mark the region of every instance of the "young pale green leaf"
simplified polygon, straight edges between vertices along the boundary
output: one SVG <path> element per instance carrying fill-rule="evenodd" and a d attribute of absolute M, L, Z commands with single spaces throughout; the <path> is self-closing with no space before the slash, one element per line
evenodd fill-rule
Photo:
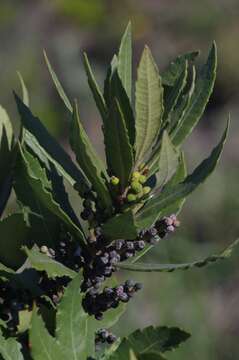
<path fill-rule="evenodd" d="M 156 173 L 157 183 L 157 188 L 161 188 L 164 184 L 168 182 L 176 170 L 178 165 L 179 154 L 178 152 L 172 143 L 166 129 L 163 134 L 161 144 L 160 151 L 155 154 L 149 167 L 150 171 L 149 176 Z"/>
<path fill-rule="evenodd" d="M 102 231 L 106 238 L 110 240 L 121 239 L 127 238 L 128 239 L 135 239 L 137 236 L 137 229 L 133 213 L 130 210 L 126 212 L 115 216 L 107 221 L 102 227 Z"/>
<path fill-rule="evenodd" d="M 22 96 L 24 104 L 28 107 L 30 106 L 30 100 L 28 91 L 23 78 L 20 72 L 17 72 L 17 74 L 19 78 L 22 90 Z"/>
<path fill-rule="evenodd" d="M 134 350 L 136 357 L 149 353 L 159 354 L 159 356 L 166 351 L 172 350 L 178 347 L 182 343 L 186 341 L 190 336 L 187 332 L 175 327 L 170 328 L 168 327 L 156 327 L 150 326 L 141 330 L 137 330 L 127 337 L 122 340 L 121 343 L 115 352 L 111 355 L 110 360 L 130 360 L 129 356 L 130 350 Z"/>
<path fill-rule="evenodd" d="M 2 334 L 1 329 L 0 332 L 0 355 L 1 355 L 3 360 L 25 360 L 21 351 L 21 347 L 20 343 L 17 342 L 15 338 L 11 337 L 12 338 L 5 339 Z"/>
<path fill-rule="evenodd" d="M 52 337 L 47 330 L 43 321 L 41 317 L 37 313 L 36 307 L 33 312 L 32 321 L 31 327 L 29 333 L 29 338 L 31 346 L 31 353 L 34 360 L 65 360 L 66 358 L 64 353 L 55 338 Z"/>
<path fill-rule="evenodd" d="M 99 198 L 103 208 L 110 210 L 112 204 L 110 194 L 107 188 L 106 182 L 107 176 L 105 167 L 101 160 L 96 153 L 82 125 L 79 114 L 77 103 L 75 103 L 71 125 L 70 138 L 71 147 L 75 153 L 77 161 L 79 165 L 91 183 Z"/>
<path fill-rule="evenodd" d="M 13 138 L 13 131 L 11 122 L 7 113 L 5 109 L 1 106 L 0 107 L 0 144 L 3 134 L 4 129 L 5 131 L 8 145 L 8 149 L 10 150 L 12 146 Z"/>
<path fill-rule="evenodd" d="M 170 116 L 172 111 L 173 111 L 182 92 L 185 87 L 188 73 L 188 62 L 184 60 L 184 65 L 182 69 L 182 71 L 175 83 L 173 87 L 169 87 L 165 88 L 164 93 L 164 111 L 163 118 L 165 122 Z"/>
<path fill-rule="evenodd" d="M 163 90 L 158 70 L 151 53 L 148 47 L 146 46 L 143 52 L 138 69 L 138 75 L 136 85 L 136 160 L 138 164 L 143 160 L 152 147 L 155 140 L 157 139 L 161 126 L 163 111 Z"/>
<path fill-rule="evenodd" d="M 138 360 L 133 350 L 131 349 L 130 348 L 129 355 L 129 360 Z"/>
<path fill-rule="evenodd" d="M 66 180 L 69 181 L 72 186 L 76 186 L 80 193 L 82 194 L 89 189 L 89 185 L 84 175 L 76 166 L 72 161 L 70 157 L 50 134 L 38 118 L 33 115 L 28 107 L 23 103 L 19 97 L 15 93 L 15 97 L 22 124 L 28 131 L 24 132 L 24 141 L 30 148 L 38 157 L 44 164 L 48 160 L 52 161 L 56 167 Z"/>
<path fill-rule="evenodd" d="M 61 301 L 58 307 L 57 316 L 56 337 L 59 344 L 65 354 L 65 357 L 72 360 L 82 360 L 87 358 L 87 349 L 88 323 L 89 316 L 85 313 L 82 307 L 82 300 L 84 295 L 81 291 L 80 287 L 82 278 L 81 274 L 76 276 L 67 288 Z"/>
<path fill-rule="evenodd" d="M 25 150 L 21 149 L 20 144 L 19 146 L 21 154 L 21 158 L 26 172 L 29 185 L 33 191 L 38 201 L 52 213 L 64 222 L 66 226 L 70 227 L 75 234 L 78 238 L 81 243 L 85 243 L 85 238 L 83 233 L 79 226 L 74 223 L 67 213 L 66 214 L 59 203 L 57 203 L 52 192 L 52 187 L 50 182 L 47 177 L 45 170 L 41 166 L 37 158 L 34 158 L 30 153 Z"/>
<path fill-rule="evenodd" d="M 230 257 L 234 249 L 239 243 L 239 239 L 238 239 L 228 246 L 224 251 L 219 254 L 214 254 L 207 257 L 201 260 L 195 261 L 190 263 L 170 264 L 148 264 L 138 263 L 134 264 L 130 263 L 125 263 L 119 264 L 119 268 L 129 271 L 142 272 L 173 272 L 179 270 L 186 270 L 194 268 L 201 268 L 211 264 L 219 261 L 224 260 Z"/>
<path fill-rule="evenodd" d="M 190 175 L 181 183 L 172 187 L 164 189 L 162 192 L 152 197 L 145 205 L 136 215 L 136 220 L 139 230 L 150 227 L 162 214 L 162 211 L 179 200 L 183 199 L 198 187 L 201 183 L 205 181 L 208 176 L 212 173 L 216 166 L 221 154 L 226 138 L 228 132 L 228 128 L 229 122 L 228 122 L 227 126 L 219 143 L 213 150 L 210 156 L 201 163 L 194 171 L 191 175 Z"/>
<path fill-rule="evenodd" d="M 203 67 L 196 81 L 195 88 L 194 92 L 191 98 L 190 103 L 178 127 L 177 127 L 172 135 L 172 140 L 175 146 L 179 146 L 192 131 L 197 124 L 203 113 L 213 90 L 214 85 L 216 77 L 217 61 L 217 52 L 216 45 L 214 42 L 210 51 L 207 62 Z"/>
<path fill-rule="evenodd" d="M 131 23 L 129 22 L 121 41 L 118 57 L 118 68 L 119 76 L 125 89 L 129 99 L 131 102 L 132 82 L 132 36 Z"/>
<path fill-rule="evenodd" d="M 73 108 L 70 102 L 70 101 L 65 93 L 65 92 L 55 72 L 52 67 L 45 51 L 44 52 L 44 56 L 48 69 L 53 81 L 57 91 L 60 97 L 63 101 L 68 110 L 71 112 L 73 111 Z"/>
<path fill-rule="evenodd" d="M 106 151 L 106 156 L 108 168 L 109 173 L 119 178 L 121 188 L 124 189 L 128 184 L 128 182 L 133 165 L 133 150 L 129 140 L 128 132 L 126 127 L 125 120 L 118 101 L 115 98 L 110 110 L 109 117 L 107 123 L 107 125 L 104 130 Z"/>
<path fill-rule="evenodd" d="M 23 263 L 25 259 L 24 255 L 21 251 L 21 247 L 27 243 L 27 236 L 29 232 L 29 229 L 24 219 L 23 215 L 19 213 L 16 213 L 11 215 L 0 221 L 0 235 L 1 233 L 0 242 L 0 261 L 6 266 L 14 269 L 18 269 Z"/>
<path fill-rule="evenodd" d="M 94 99 L 102 118 L 103 122 L 105 122 L 105 119 L 107 116 L 108 111 L 105 102 L 105 100 L 98 85 L 96 81 L 92 70 L 86 53 L 84 53 L 83 56 L 84 64 L 88 80 L 88 83 L 93 95 Z"/>
<path fill-rule="evenodd" d="M 200 52 L 198 51 L 193 51 L 195 52 L 190 52 L 179 56 L 173 61 L 170 64 L 166 70 L 162 75 L 162 81 L 164 85 L 169 86 L 174 86 L 175 83 L 182 72 L 184 67 L 185 61 L 192 62 L 196 59 Z"/>
<path fill-rule="evenodd" d="M 28 249 L 27 247 L 23 247 L 24 252 L 25 252 L 32 267 L 33 268 L 38 271 L 45 271 L 51 279 L 52 278 L 61 277 L 66 276 L 73 279 L 77 274 L 76 272 L 65 266 L 61 263 L 56 261 L 49 256 L 45 254 L 41 253 L 37 247 L 33 247 L 32 249 Z"/>

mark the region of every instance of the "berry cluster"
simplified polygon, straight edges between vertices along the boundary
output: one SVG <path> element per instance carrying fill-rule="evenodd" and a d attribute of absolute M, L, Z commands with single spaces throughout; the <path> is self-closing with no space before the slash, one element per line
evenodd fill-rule
<path fill-rule="evenodd" d="M 82 304 L 86 312 L 90 315 L 94 315 L 97 320 L 101 320 L 103 317 L 103 313 L 111 308 L 117 308 L 121 302 L 125 303 L 129 301 L 135 293 L 142 288 L 141 284 L 128 280 L 122 285 L 112 288 L 106 288 L 101 292 L 96 291 L 94 288 L 91 289 L 87 292 Z"/>
<path fill-rule="evenodd" d="M 153 245 L 157 244 L 159 241 L 167 235 L 175 231 L 176 228 L 179 227 L 180 223 L 177 219 L 176 215 L 174 214 L 173 214 L 168 217 L 164 217 L 156 222 L 152 227 L 146 230 L 141 231 L 140 236 L 145 241 L 150 244 Z"/>
<path fill-rule="evenodd" d="M 1 279 L 0 286 L 0 318 L 5 322 L 8 329 L 11 333 L 15 333 L 19 324 L 19 312 L 25 310 L 29 310 L 32 308 L 33 302 L 31 293 L 25 289 L 15 288 L 10 285 L 9 281 L 2 281 Z"/>
<path fill-rule="evenodd" d="M 96 334 L 95 341 L 96 345 L 100 344 L 101 343 L 105 343 L 112 344 L 116 341 L 117 337 L 113 334 L 107 330 L 105 329 L 100 329 Z"/>

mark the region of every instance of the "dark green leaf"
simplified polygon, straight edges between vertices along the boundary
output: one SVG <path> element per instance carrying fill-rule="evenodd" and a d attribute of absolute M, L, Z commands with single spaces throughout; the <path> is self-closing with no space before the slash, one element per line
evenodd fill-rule
<path fill-rule="evenodd" d="M 13 337 L 11 338 L 5 339 L 2 334 L 0 329 L 0 353 L 2 356 L 4 360 L 24 360 L 21 350 L 21 346 Z"/>
<path fill-rule="evenodd" d="M 110 240 L 127 238 L 128 239 L 135 239 L 137 236 L 137 230 L 134 218 L 132 211 L 127 211 L 127 212 L 117 215 L 107 221 L 102 227 L 102 231 L 105 236 Z"/>
<path fill-rule="evenodd" d="M 115 99 L 110 110 L 109 117 L 107 124 L 104 130 L 105 137 L 106 155 L 107 162 L 109 173 L 119 178 L 121 188 L 124 189 L 128 184 L 128 182 L 133 165 L 133 150 L 130 144 L 128 133 L 123 115 L 119 104 L 117 100 Z"/>
<path fill-rule="evenodd" d="M 194 92 L 191 98 L 190 103 L 182 119 L 172 135 L 172 140 L 175 146 L 179 146 L 184 140 L 192 131 L 197 124 L 203 113 L 208 102 L 213 89 L 216 77 L 217 59 L 217 52 L 216 45 L 214 42 L 208 57 L 207 63 L 203 67 L 196 81 L 195 88 Z"/>
<path fill-rule="evenodd" d="M 66 95 L 64 90 L 58 78 L 51 65 L 47 56 L 46 52 L 44 50 L 44 55 L 45 59 L 48 69 L 53 81 L 59 95 L 70 112 L 74 111 L 73 110 L 72 106 L 67 96 Z"/>
<path fill-rule="evenodd" d="M 84 64 L 88 80 L 89 86 L 92 92 L 94 99 L 102 118 L 103 121 L 103 123 L 107 115 L 107 109 L 104 98 L 98 85 L 93 74 L 91 67 L 89 63 L 88 58 L 86 53 L 84 53 Z"/>
<path fill-rule="evenodd" d="M 157 67 L 154 61 L 151 53 L 148 47 L 145 47 L 140 62 L 138 70 L 138 75 L 136 85 L 136 159 L 137 163 L 140 163 L 151 149 L 155 140 L 157 139 L 161 126 L 163 110 L 163 90 Z"/>
<path fill-rule="evenodd" d="M 203 267 L 222 260 L 226 259 L 230 257 L 235 247 L 239 243 L 239 239 L 238 239 L 230 245 L 221 253 L 216 255 L 214 254 L 209 256 L 204 259 L 196 261 L 190 263 L 172 264 L 146 264 L 140 263 L 132 264 L 126 263 L 118 264 L 120 268 L 128 271 L 145 272 L 172 272 L 178 270 L 186 270 L 194 268 L 201 268 Z"/>
<path fill-rule="evenodd" d="M 71 278 L 75 277 L 77 273 L 69 268 L 51 258 L 51 257 L 45 254 L 41 253 L 37 247 L 33 247 L 31 250 L 25 247 L 23 249 L 27 256 L 30 263 L 32 267 L 38 271 L 45 271 L 48 275 L 49 277 L 53 278 L 66 276 Z"/>
<path fill-rule="evenodd" d="M 149 353 L 160 354 L 172 350 L 176 348 L 183 342 L 187 340 L 190 336 L 189 334 L 182 330 L 178 328 L 160 327 L 156 327 L 150 326 L 142 330 L 137 330 L 127 337 L 123 339 L 121 343 L 117 349 L 110 358 L 110 360 L 126 360 L 130 359 L 129 356 L 130 350 L 134 350 L 136 357 Z"/>
<path fill-rule="evenodd" d="M 108 108 L 111 103 L 112 99 L 112 88 L 111 90 L 112 76 L 117 72 L 118 60 L 118 59 L 116 55 L 114 55 L 112 60 L 108 68 L 106 78 L 104 82 L 104 98 Z"/>
<path fill-rule="evenodd" d="M 71 146 L 76 155 L 76 158 L 78 163 L 91 183 L 99 198 L 103 207 L 110 210 L 112 204 L 111 199 L 106 183 L 107 176 L 106 171 L 104 165 L 101 160 L 96 153 L 81 123 L 79 115 L 77 103 L 75 103 L 71 127 L 70 138 Z"/>
<path fill-rule="evenodd" d="M 171 62 L 169 66 L 163 74 L 162 76 L 162 80 L 163 84 L 169 86 L 173 86 L 180 75 L 181 74 L 184 67 L 185 61 L 192 62 L 196 59 L 199 54 L 199 51 L 195 51 L 193 52 L 187 53 L 183 55 L 178 56 L 173 62 Z"/>
<path fill-rule="evenodd" d="M 72 161 L 70 157 L 50 134 L 37 117 L 33 116 L 33 115 L 27 106 L 26 107 L 19 97 L 15 94 L 16 101 L 21 119 L 23 125 L 28 131 L 24 133 L 24 141 L 30 148 L 34 153 L 38 155 L 39 159 L 44 162 L 48 159 L 52 161 L 63 176 L 65 178 L 69 181 L 72 186 L 77 186 L 78 190 L 82 194 L 90 188 L 84 176 Z"/>
<path fill-rule="evenodd" d="M 132 38 L 131 27 L 131 23 L 129 22 L 121 41 L 118 58 L 118 70 L 120 78 L 128 96 L 128 97 L 131 102 L 132 80 Z"/>
<path fill-rule="evenodd" d="M 212 173 L 216 166 L 221 154 L 227 136 L 229 121 L 227 126 L 219 143 L 213 150 L 209 157 L 202 162 L 194 171 L 191 175 L 190 175 L 181 183 L 173 187 L 167 188 L 160 193 L 151 198 L 139 212 L 136 216 L 136 221 L 139 229 L 148 228 L 162 215 L 162 211 L 169 207 L 169 206 L 182 199 L 183 199 L 198 187 L 201 183 L 205 181 L 208 176 Z"/>
<path fill-rule="evenodd" d="M 21 247 L 25 244 L 27 244 L 27 236 L 29 232 L 27 225 L 24 220 L 23 215 L 19 213 L 16 213 L 4 219 L 0 223 L 0 232 L 1 236 L 0 245 L 0 261 L 5 265 L 12 268 L 17 269 L 22 265 L 25 259 L 24 255 L 21 251 Z"/>

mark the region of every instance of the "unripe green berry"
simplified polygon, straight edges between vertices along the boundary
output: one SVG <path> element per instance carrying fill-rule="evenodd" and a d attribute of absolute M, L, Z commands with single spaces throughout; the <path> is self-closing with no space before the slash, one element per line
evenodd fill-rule
<path fill-rule="evenodd" d="M 141 192 L 143 187 L 142 186 L 138 181 L 133 181 L 131 184 L 131 188 L 135 193 L 139 193 Z"/>
<path fill-rule="evenodd" d="M 127 200 L 128 202 L 132 202 L 136 201 L 137 197 L 133 194 L 131 194 L 131 193 L 127 195 Z"/>
<path fill-rule="evenodd" d="M 146 176 L 142 175 L 140 175 L 139 180 L 140 183 L 143 184 L 145 183 L 147 179 Z"/>
<path fill-rule="evenodd" d="M 143 194 L 146 195 L 150 193 L 151 189 L 149 186 L 145 186 L 144 188 L 143 186 Z"/>
<path fill-rule="evenodd" d="M 136 171 L 134 173 L 133 171 L 132 178 L 134 180 L 138 180 L 139 179 L 141 175 L 140 172 Z"/>
<path fill-rule="evenodd" d="M 42 245 L 40 249 L 41 253 L 46 254 L 48 253 L 48 247 L 44 245 L 43 246 Z"/>
<path fill-rule="evenodd" d="M 112 176 L 111 179 L 111 184 L 115 186 L 118 185 L 120 181 L 119 178 L 118 178 L 114 176 Z"/>

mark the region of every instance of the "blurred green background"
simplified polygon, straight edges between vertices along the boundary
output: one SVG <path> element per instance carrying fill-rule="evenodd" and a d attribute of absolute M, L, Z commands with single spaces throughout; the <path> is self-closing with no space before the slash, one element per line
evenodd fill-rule
<path fill-rule="evenodd" d="M 199 62 L 205 60 L 211 42 L 215 39 L 219 49 L 219 68 L 215 91 L 202 121 L 185 145 L 189 168 L 203 159 L 219 137 L 229 111 L 232 121 L 229 139 L 219 166 L 207 183 L 188 199 L 180 218 L 182 225 L 177 233 L 160 244 L 147 258 L 156 262 L 184 262 L 200 258 L 212 252 L 219 251 L 239 235 L 239 193 L 238 189 L 239 175 L 239 123 L 238 119 L 239 107 L 239 50 L 238 46 L 239 30 L 239 0 L 123 0 L 119 1 L 89 0 L 37 0 L 0 0 L 0 69 L 1 73 L 0 102 L 9 112 L 17 129 L 17 116 L 12 94 L 13 89 L 20 91 L 16 71 L 20 70 L 31 93 L 31 108 L 47 126 L 51 133 L 58 137 L 67 149 L 66 136 L 68 115 L 53 86 L 44 63 L 42 49 L 46 49 L 49 57 L 69 96 L 79 98 L 82 116 L 86 127 L 97 149 L 102 153 L 102 139 L 100 120 L 89 91 L 82 65 L 82 50 L 87 51 L 99 81 L 103 83 L 107 65 L 118 46 L 120 37 L 129 19 L 133 22 L 134 36 L 134 61 L 136 65 L 145 42 L 150 46 L 161 70 L 179 53 L 200 48 L 202 52 Z M 181 360 L 189 359 L 200 360 L 237 360 L 239 351 L 238 339 L 239 331 L 239 271 L 238 266 L 239 248 L 230 260 L 206 269 L 160 275 L 156 274 L 138 275 L 124 273 L 119 276 L 138 278 L 144 283 L 144 290 L 130 304 L 127 313 L 115 330 L 119 334 L 125 334 L 139 326 L 150 324 L 178 325 L 193 333 L 192 340 L 167 358 Z"/>

